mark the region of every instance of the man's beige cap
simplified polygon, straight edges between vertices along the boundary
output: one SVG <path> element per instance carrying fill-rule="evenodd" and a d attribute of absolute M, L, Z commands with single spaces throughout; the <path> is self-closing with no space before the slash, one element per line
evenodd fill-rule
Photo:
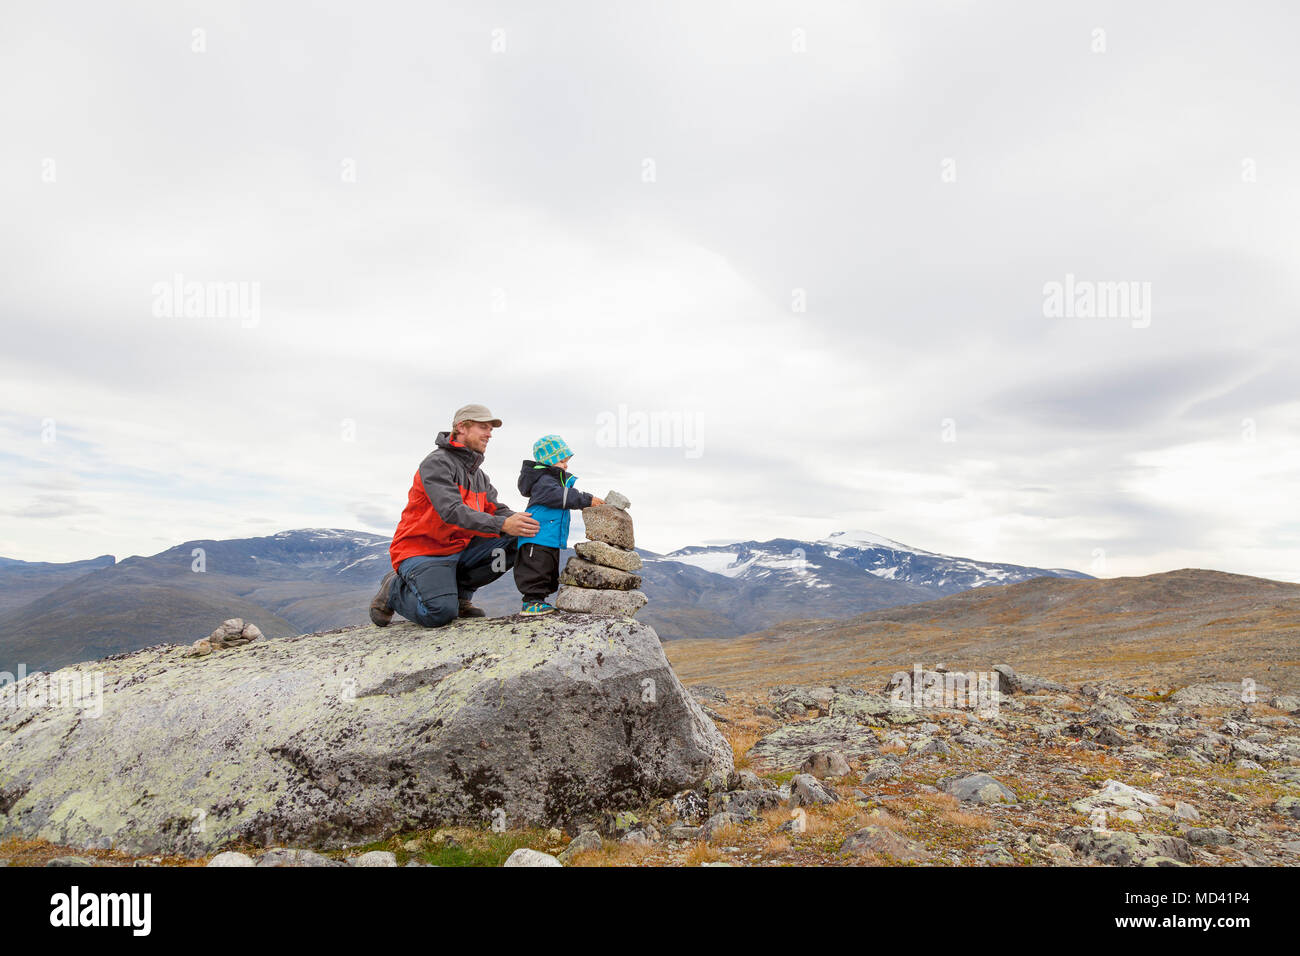
<path fill-rule="evenodd" d="M 457 409 L 452 423 L 453 427 L 460 422 L 469 421 L 490 423 L 494 427 L 499 427 L 503 424 L 500 419 L 496 418 L 484 404 L 470 404 Z"/>

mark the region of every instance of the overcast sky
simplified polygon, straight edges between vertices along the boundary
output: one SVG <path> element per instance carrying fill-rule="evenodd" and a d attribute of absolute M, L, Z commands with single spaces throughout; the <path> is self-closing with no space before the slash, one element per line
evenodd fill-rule
<path fill-rule="evenodd" d="M 416 467 L 459 404 L 483 401 L 502 419 L 485 464 L 506 503 L 521 507 L 514 480 L 536 437 L 557 431 L 572 445 L 580 488 L 629 495 L 639 544 L 660 551 L 717 540 L 820 537 L 839 529 L 867 529 L 927 550 L 1115 576 L 1200 566 L 1300 582 L 1300 71 L 1292 5 L 960 3 L 174 3 L 9 4 L 0 23 L 0 322 L 0 555 L 36 561 L 153 553 L 188 539 L 258 535 L 308 525 L 392 533 Z M 1125 283 L 1129 302 L 1052 311 L 1052 283 L 1085 297 L 1098 283 Z M 618 416 L 684 425 L 673 447 L 641 447 L 636 428 L 601 427 Z M 177 276 L 206 293 L 198 315 L 165 298 Z M 205 296 L 225 283 L 243 283 L 245 313 Z"/>

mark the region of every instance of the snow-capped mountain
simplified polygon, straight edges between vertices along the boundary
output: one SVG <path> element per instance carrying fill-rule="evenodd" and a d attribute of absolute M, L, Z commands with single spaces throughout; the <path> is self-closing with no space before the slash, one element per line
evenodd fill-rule
<path fill-rule="evenodd" d="M 968 559 L 922 550 L 867 531 L 840 531 L 811 542 L 783 539 L 764 542 L 751 541 L 725 545 L 688 547 L 670 553 L 654 560 L 687 564 L 716 575 L 751 582 L 780 580 L 785 586 L 816 590 L 849 585 L 867 575 L 882 581 L 900 582 L 926 589 L 929 595 L 924 600 L 978 587 L 1006 584 L 1043 576 L 1085 578 L 1089 575 L 1066 569 L 1048 569 Z"/>

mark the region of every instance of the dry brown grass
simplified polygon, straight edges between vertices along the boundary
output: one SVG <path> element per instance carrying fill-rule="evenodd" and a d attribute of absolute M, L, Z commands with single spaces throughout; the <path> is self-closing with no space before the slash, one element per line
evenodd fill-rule
<path fill-rule="evenodd" d="M 698 866 L 706 862 L 715 862 L 724 858 L 724 854 L 719 849 L 705 842 L 696 842 L 688 851 L 685 858 L 685 866 Z"/>
<path fill-rule="evenodd" d="M 728 740 L 732 750 L 735 769 L 739 770 L 752 768 L 752 761 L 749 755 L 749 750 L 757 743 L 761 735 L 753 731 L 736 729 L 729 734 L 724 732 L 724 738 Z"/>
<path fill-rule="evenodd" d="M 958 807 L 959 802 L 956 798 L 949 794 L 941 792 L 932 793 L 926 792 L 920 792 L 915 795 L 914 799 L 924 804 L 931 804 L 937 807 L 947 810 L 954 810 Z"/>
<path fill-rule="evenodd" d="M 907 822 L 881 808 L 878 812 L 874 814 L 868 811 L 863 814 L 863 825 L 874 825 L 884 827 L 902 833 L 909 832 L 910 828 Z"/>
<path fill-rule="evenodd" d="M 81 849 L 49 843 L 43 840 L 33 840 L 11 837 L 0 841 L 0 858 L 8 859 L 11 866 L 44 866 L 49 860 L 64 856 L 77 856 L 95 860 L 105 864 L 129 866 L 136 857 L 114 850 Z M 205 866 L 209 857 L 192 859 L 174 855 L 159 857 L 161 866 Z M 143 859 L 155 859 L 147 856 Z"/>
<path fill-rule="evenodd" d="M 601 848 L 577 853 L 568 859 L 566 866 L 589 867 L 612 867 L 637 865 L 644 858 L 654 852 L 654 848 L 606 841 Z"/>
<path fill-rule="evenodd" d="M 942 814 L 941 821 L 946 824 L 958 827 L 981 830 L 989 829 L 992 825 L 992 821 L 983 816 L 959 810 L 949 810 Z"/>

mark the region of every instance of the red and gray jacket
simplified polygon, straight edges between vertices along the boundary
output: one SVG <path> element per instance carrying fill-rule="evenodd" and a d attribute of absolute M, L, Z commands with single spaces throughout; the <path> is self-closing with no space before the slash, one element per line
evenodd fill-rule
<path fill-rule="evenodd" d="M 463 550 L 475 536 L 493 537 L 500 534 L 504 520 L 515 512 L 498 502 L 497 493 L 486 474 L 479 469 L 484 456 L 450 439 L 450 432 L 442 432 L 437 436 L 435 449 L 422 462 L 417 471 L 390 548 L 390 557 L 395 570 L 403 560 L 415 556 L 453 554 Z"/>

